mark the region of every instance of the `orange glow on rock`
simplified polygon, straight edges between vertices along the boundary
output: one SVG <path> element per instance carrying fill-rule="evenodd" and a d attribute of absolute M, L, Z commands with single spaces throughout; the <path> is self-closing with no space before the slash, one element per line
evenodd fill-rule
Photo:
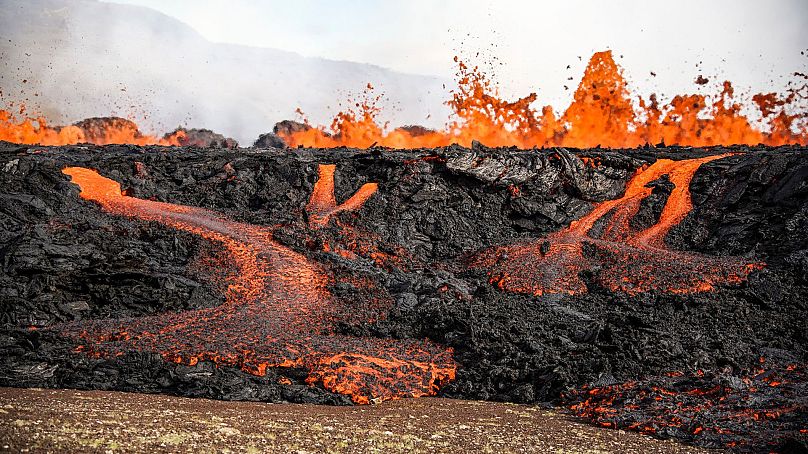
<path fill-rule="evenodd" d="M 329 274 L 322 266 L 273 241 L 272 228 L 233 222 L 209 210 L 122 196 L 120 184 L 86 168 L 70 167 L 63 170 L 81 189 L 81 198 L 96 202 L 108 213 L 161 223 L 172 228 L 192 233 L 224 248 L 227 261 L 209 272 L 215 284 L 225 289 L 226 302 L 214 308 L 159 315 L 127 320 L 93 320 L 62 325 L 63 333 L 85 342 L 83 351 L 102 356 L 114 356 L 127 351 L 157 351 L 168 361 L 192 365 L 200 361 L 211 361 L 219 365 L 235 366 L 254 375 L 264 375 L 269 367 L 304 368 L 309 372 L 307 382 L 350 397 L 356 403 L 435 394 L 439 388 L 454 378 L 456 366 L 450 349 L 426 340 L 401 340 L 354 337 L 335 333 L 339 323 L 356 323 L 383 319 L 391 306 L 390 298 L 379 297 L 370 304 L 355 304 L 332 296 L 328 290 Z M 359 208 L 360 202 L 348 206 Z"/>
<path fill-rule="evenodd" d="M 692 293 L 712 291 L 716 284 L 730 284 L 743 282 L 751 271 L 762 268 L 761 263 L 749 263 L 737 257 L 717 257 L 668 249 L 663 240 L 671 228 L 681 222 L 693 208 L 689 187 L 692 178 L 702 164 L 728 156 L 718 155 L 703 158 L 678 161 L 661 159 L 645 169 L 641 169 L 627 184 L 625 192 L 621 198 L 600 203 L 587 215 L 571 223 L 567 228 L 535 241 L 494 248 L 483 252 L 473 259 L 472 267 L 490 269 L 490 282 L 503 290 L 537 295 L 552 294 L 578 294 L 587 292 L 587 286 L 581 278 L 581 272 L 592 272 L 597 283 L 606 289 L 634 294 L 656 290 L 671 293 Z M 641 231 L 634 231 L 629 223 L 639 210 L 642 200 L 651 195 L 652 189 L 648 184 L 665 175 L 675 185 L 656 224 Z M 597 237 L 589 233 L 598 221 L 605 221 L 602 233 Z M 584 253 L 585 246 L 592 246 L 595 250 Z"/>

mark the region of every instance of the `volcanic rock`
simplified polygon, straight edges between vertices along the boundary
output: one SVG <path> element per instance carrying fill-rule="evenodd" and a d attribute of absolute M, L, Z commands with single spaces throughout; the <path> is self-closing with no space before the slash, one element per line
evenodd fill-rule
<path fill-rule="evenodd" d="M 397 130 L 403 131 L 409 134 L 410 136 L 415 137 L 423 136 L 435 132 L 435 130 L 418 125 L 408 125 L 397 128 Z"/>
<path fill-rule="evenodd" d="M 259 136 L 257 140 L 253 144 L 253 148 L 278 148 L 283 149 L 288 147 L 285 141 L 275 133 L 264 133 Z"/>
<path fill-rule="evenodd" d="M 74 126 L 78 127 L 85 133 L 85 137 L 88 142 L 97 143 L 108 143 L 114 138 L 109 136 L 110 133 L 118 133 L 123 132 L 134 137 L 142 137 L 142 134 L 135 123 L 129 120 L 118 117 L 95 117 L 85 119 L 75 123 Z"/>
<path fill-rule="evenodd" d="M 280 136 L 290 136 L 295 133 L 307 131 L 312 128 L 307 124 L 294 121 L 290 120 L 283 120 L 283 121 L 276 123 L 273 129 L 273 133 Z"/>
<path fill-rule="evenodd" d="M 196 147 L 203 148 L 220 148 L 233 149 L 238 148 L 238 142 L 234 139 L 225 137 L 208 129 L 187 129 L 182 127 L 178 127 L 173 131 L 165 135 L 163 139 L 168 139 L 176 136 L 180 146 Z"/>
<path fill-rule="evenodd" d="M 225 288 L 211 280 L 213 258 L 226 257 L 216 243 L 154 221 L 110 214 L 93 202 L 79 198 L 79 190 L 61 170 L 70 166 L 90 168 L 117 182 L 130 197 L 208 209 L 236 222 L 273 228 L 273 240 L 329 271 L 331 294 L 366 305 L 369 292 L 389 296 L 387 317 L 341 323 L 338 335 L 388 340 L 430 340 L 453 350 L 457 378 L 439 390 L 440 396 L 518 402 L 563 402 L 560 397 L 582 387 L 639 382 L 641 390 L 669 383 L 668 372 L 696 378 L 699 370 L 717 379 L 702 380 L 743 394 L 743 379 L 756 380 L 761 356 L 775 369 L 808 363 L 808 341 L 804 325 L 808 296 L 808 153 L 804 148 L 656 149 L 636 151 L 467 149 L 455 146 L 423 151 L 271 149 L 243 152 L 221 149 L 108 146 L 42 148 L 0 145 L 0 385 L 126 390 L 229 399 L 348 404 L 349 397 L 306 382 L 306 370 L 270 366 L 262 375 L 204 360 L 194 364 L 169 362 L 157 352 L 129 350 L 119 356 L 75 352 L 80 342 L 57 327 L 111 319 L 124 320 L 217 307 L 225 303 Z M 734 152 L 700 165 L 689 186 L 693 209 L 662 239 L 671 257 L 731 257 L 763 266 L 749 270 L 748 279 L 719 283 L 710 292 L 626 292 L 604 289 L 598 278 L 609 269 L 585 268 L 577 276 L 586 291 L 575 294 L 536 295 L 499 289 L 488 268 L 471 267 L 469 261 L 483 250 L 532 242 L 539 253 L 548 254 L 547 237 L 591 212 L 599 203 L 619 198 L 636 172 L 662 159 L 694 159 Z M 791 424 L 805 412 L 804 401 L 773 391 L 784 425 L 767 422 L 765 434 L 746 430 L 730 440 L 705 429 L 696 434 L 661 428 L 656 434 L 712 447 L 731 442 L 752 451 L 805 442 Z M 359 209 L 334 212 L 321 228 L 311 229 L 307 207 L 322 165 L 334 165 L 334 207 L 343 204 L 367 183 L 379 185 Z M 672 196 L 671 177 L 650 181 L 649 193 L 627 224 L 637 232 L 656 224 Z M 616 405 L 610 424 L 630 429 L 633 410 Z M 592 263 L 608 263 L 608 251 L 584 244 L 583 256 Z M 804 375 L 788 374 L 794 390 L 804 386 Z M 742 408 L 754 410 L 757 401 L 740 399 Z"/>

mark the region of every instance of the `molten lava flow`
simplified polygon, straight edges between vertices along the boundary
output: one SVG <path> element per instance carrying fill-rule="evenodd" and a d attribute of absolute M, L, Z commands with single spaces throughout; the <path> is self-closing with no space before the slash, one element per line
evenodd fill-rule
<path fill-rule="evenodd" d="M 636 107 L 621 70 L 615 62 L 610 51 L 594 53 L 574 95 L 572 103 L 559 118 L 551 106 L 545 106 L 539 112 L 530 106 L 537 100 L 537 94 L 532 94 L 512 102 L 501 99 L 487 75 L 459 61 L 458 86 L 448 104 L 455 117 L 443 131 L 425 131 L 421 129 L 399 128 L 388 132 L 376 120 L 380 109 L 376 105 L 379 96 L 354 104 L 358 110 L 350 109 L 337 115 L 329 130 L 313 128 L 281 135 L 292 146 L 334 147 L 344 146 L 365 148 L 374 144 L 396 148 L 415 148 L 445 146 L 455 143 L 468 146 L 475 140 L 490 146 L 547 147 L 557 146 L 626 148 L 659 143 L 700 146 L 744 144 L 757 145 L 808 144 L 808 85 L 793 89 L 783 98 L 773 93 L 756 95 L 752 98 L 764 121 L 758 128 L 741 112 L 742 106 L 734 101 L 734 90 L 729 82 L 725 82 L 721 93 L 711 102 L 704 94 L 675 96 L 668 106 L 660 106 L 654 94 L 647 100 L 640 98 Z"/>
<path fill-rule="evenodd" d="M 587 291 L 587 286 L 581 278 L 581 272 L 592 272 L 595 282 L 610 290 L 634 294 L 656 290 L 674 293 L 689 293 L 711 291 L 716 284 L 742 282 L 752 270 L 762 267 L 733 257 L 715 257 L 666 249 L 664 239 L 669 230 L 683 220 L 693 208 L 689 186 L 696 171 L 702 164 L 727 156 L 720 155 L 680 161 L 661 159 L 635 175 L 628 183 L 624 195 L 620 198 L 599 204 L 587 215 L 571 223 L 569 227 L 532 243 L 510 245 L 486 251 L 475 257 L 471 266 L 490 269 L 490 281 L 503 290 L 537 295 L 550 294 L 579 294 Z M 638 232 L 631 228 L 630 221 L 637 213 L 643 200 L 653 192 L 650 183 L 665 176 L 675 185 L 656 224 Z M 597 222 L 605 222 L 601 234 L 596 238 L 590 233 Z"/>
<path fill-rule="evenodd" d="M 325 226 L 333 215 L 342 211 L 351 211 L 359 209 L 376 191 L 378 187 L 377 183 L 366 183 L 352 196 L 348 200 L 337 206 L 334 193 L 334 179 L 335 165 L 319 165 L 318 172 L 319 178 L 315 185 L 309 202 L 306 209 L 309 215 L 309 225 L 313 228 L 319 228 Z"/>
<path fill-rule="evenodd" d="M 407 251 L 393 245 L 384 244 L 379 236 L 372 232 L 359 229 L 341 222 L 337 218 L 334 237 L 323 236 L 319 238 L 322 242 L 322 251 L 333 253 L 350 260 L 354 260 L 361 256 L 374 262 L 378 267 L 386 269 L 396 268 L 403 269 L 411 258 Z M 334 179 L 335 165 L 327 165 L 321 164 L 318 168 L 318 178 L 306 208 L 308 215 L 309 229 L 318 230 L 328 225 L 333 215 L 342 211 L 353 211 L 361 208 L 364 204 L 378 189 L 377 183 L 366 183 L 352 196 L 341 204 L 337 205 L 334 192 Z M 392 254 L 379 249 L 380 245 Z"/>
<path fill-rule="evenodd" d="M 59 127 L 50 127 L 42 116 L 34 119 L 26 118 L 19 121 L 9 112 L 5 110 L 0 110 L 0 140 L 16 143 L 50 146 L 68 145 L 82 143 L 90 143 L 99 145 L 118 144 L 179 146 L 184 133 L 180 131 L 161 138 L 142 134 L 135 123 L 121 118 L 97 118 L 84 120 L 74 125 Z"/>
<path fill-rule="evenodd" d="M 808 440 L 805 424 L 808 413 L 808 404 L 803 385 L 807 377 L 805 364 L 790 364 L 783 366 L 769 365 L 749 372 L 742 377 L 724 377 L 699 371 L 687 374 L 676 372 L 664 377 L 600 387 L 586 387 L 572 392 L 564 397 L 574 413 L 601 426 L 632 430 L 695 442 L 702 446 L 721 448 L 731 447 L 744 452 L 779 452 L 780 445 L 789 439 Z"/>
<path fill-rule="evenodd" d="M 255 375 L 264 375 L 270 367 L 303 368 L 309 371 L 308 384 L 319 383 L 328 390 L 348 395 L 357 403 L 367 403 L 372 400 L 432 395 L 443 385 L 454 378 L 455 368 L 451 349 L 426 341 L 362 338 L 336 334 L 335 327 L 341 323 L 356 323 L 382 319 L 390 308 L 387 300 L 369 305 L 354 304 L 332 297 L 326 286 L 329 280 L 327 271 L 304 256 L 276 243 L 269 228 L 230 221 L 213 212 L 198 208 L 139 199 L 122 195 L 120 185 L 88 169 L 73 167 L 64 170 L 81 189 L 81 197 L 98 203 L 109 213 L 162 223 L 173 228 L 193 233 L 224 248 L 238 271 L 217 284 L 226 285 L 226 302 L 215 308 L 145 317 L 131 320 L 98 320 L 64 325 L 63 332 L 86 343 L 84 349 L 99 355 L 114 355 L 128 351 L 155 351 L 170 361 L 192 365 L 200 361 L 211 361 L 221 365 L 236 366 Z M 330 200 L 321 188 L 317 194 Z M 362 202 L 358 200 L 350 207 L 358 208 Z"/>

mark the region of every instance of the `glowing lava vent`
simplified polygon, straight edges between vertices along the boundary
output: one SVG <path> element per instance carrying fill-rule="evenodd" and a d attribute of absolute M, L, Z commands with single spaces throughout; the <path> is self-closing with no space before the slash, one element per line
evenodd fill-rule
<path fill-rule="evenodd" d="M 581 276 L 583 272 L 591 273 L 592 281 L 609 290 L 635 294 L 654 290 L 675 293 L 692 293 L 710 291 L 717 284 L 742 282 L 752 270 L 762 268 L 762 264 L 749 263 L 738 257 L 718 257 L 668 249 L 663 240 L 671 228 L 681 222 L 693 208 L 689 186 L 696 171 L 702 164 L 727 156 L 720 155 L 702 158 L 677 161 L 661 159 L 636 174 L 628 183 L 624 195 L 620 198 L 599 204 L 587 215 L 571 223 L 569 227 L 535 241 L 498 247 L 483 252 L 473 259 L 471 266 L 490 269 L 490 282 L 507 291 L 537 295 L 550 294 L 579 294 L 587 291 L 587 286 Z M 642 201 L 652 193 L 653 182 L 666 175 L 675 187 L 670 194 L 656 224 L 641 231 L 631 229 L 630 221 L 639 211 Z M 597 222 L 602 233 L 596 236 L 593 232 Z"/>
<path fill-rule="evenodd" d="M 356 337 L 335 333 L 337 324 L 382 319 L 390 308 L 386 301 L 377 301 L 370 305 L 352 304 L 332 296 L 328 290 L 329 275 L 324 267 L 275 242 L 270 228 L 234 222 L 208 210 L 123 196 L 118 183 L 88 169 L 74 167 L 63 169 L 81 189 L 81 197 L 98 203 L 109 213 L 162 223 L 173 228 L 193 233 L 222 246 L 238 272 L 222 277 L 226 271 L 209 270 L 215 283 L 226 287 L 226 302 L 214 308 L 123 320 L 95 320 L 62 325 L 64 334 L 81 339 L 89 353 L 105 357 L 129 351 L 159 352 L 167 360 L 191 365 L 201 361 L 211 361 L 219 365 L 235 366 L 255 375 L 265 375 L 267 367 L 302 368 L 308 371 L 307 384 L 319 384 L 331 391 L 347 395 L 356 403 L 433 394 L 456 375 L 451 349 L 423 340 L 400 340 Z M 313 198 L 334 199 L 325 193 L 334 188 L 332 179 L 330 184 L 318 186 Z M 371 193 L 364 197 L 346 205 L 357 209 Z M 333 167 L 324 166 L 319 175 L 333 175 Z"/>

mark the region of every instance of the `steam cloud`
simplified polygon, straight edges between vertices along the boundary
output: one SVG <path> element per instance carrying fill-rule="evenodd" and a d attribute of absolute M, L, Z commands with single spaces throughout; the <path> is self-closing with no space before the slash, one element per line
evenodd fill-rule
<path fill-rule="evenodd" d="M 209 128 L 237 138 L 242 144 L 250 144 L 261 133 L 270 131 L 275 122 L 295 116 L 295 110 L 300 107 L 312 122 L 327 124 L 340 107 L 334 101 L 359 95 L 368 82 L 373 82 L 376 94 L 384 93 L 379 105 L 383 110 L 382 119 L 397 124 L 428 124 L 447 118 L 443 80 L 433 77 L 402 74 L 371 65 L 304 57 L 290 52 L 209 42 L 188 26 L 170 17 L 146 8 L 87 0 L 0 0 L 0 85 L 3 104 L 24 102 L 30 113 L 43 115 L 52 123 L 67 124 L 88 117 L 114 115 L 134 118 L 145 132 L 162 134 L 179 125 Z"/>

